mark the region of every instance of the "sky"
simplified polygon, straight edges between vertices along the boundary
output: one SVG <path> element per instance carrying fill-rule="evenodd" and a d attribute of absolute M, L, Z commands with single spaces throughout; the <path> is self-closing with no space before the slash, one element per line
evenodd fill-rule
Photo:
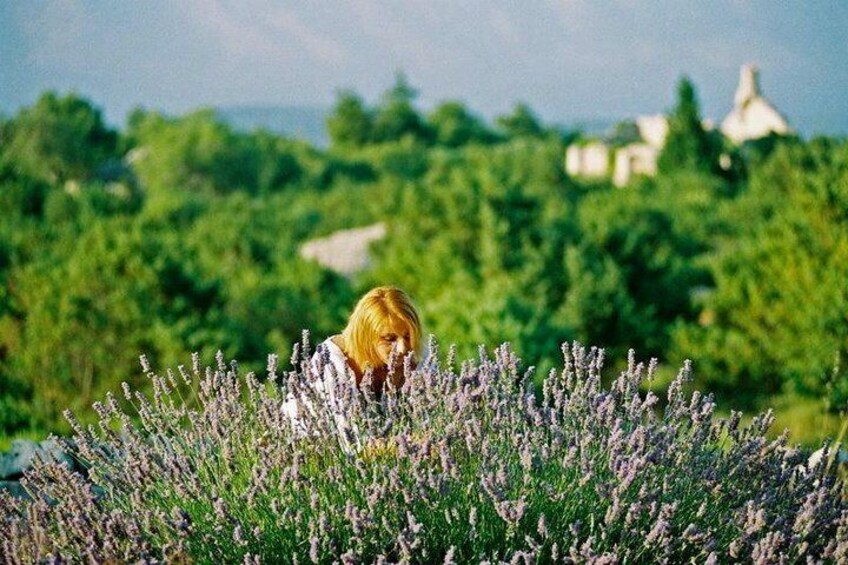
<path fill-rule="evenodd" d="M 0 0 L 0 112 L 9 115 L 34 102 L 43 90 L 76 91 L 101 107 L 111 124 L 122 125 L 129 111 L 137 106 L 178 114 L 203 106 L 272 105 L 331 107 L 340 88 L 351 88 L 374 104 L 401 69 L 420 93 L 418 104 L 425 110 L 446 99 L 458 99 L 486 118 L 508 113 L 517 101 L 527 102 L 545 121 L 567 124 L 580 120 L 622 118 L 666 111 L 674 104 L 677 79 L 687 73 L 697 88 L 704 116 L 720 121 L 730 110 L 741 63 L 753 62 L 760 68 L 763 93 L 803 134 L 848 132 L 848 0 L 789 2 L 770 0 L 404 0 Z"/>

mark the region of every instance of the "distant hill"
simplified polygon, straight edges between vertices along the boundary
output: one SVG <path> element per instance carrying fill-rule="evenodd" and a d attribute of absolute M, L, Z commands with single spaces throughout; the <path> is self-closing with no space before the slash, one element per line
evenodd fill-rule
<path fill-rule="evenodd" d="M 609 132 L 623 118 L 587 118 L 585 119 L 578 119 L 565 123 L 562 127 L 568 130 L 580 130 L 584 135 L 593 136 L 600 136 Z"/>
<path fill-rule="evenodd" d="M 221 107 L 216 110 L 219 117 L 236 129 L 246 131 L 263 128 L 275 133 L 289 137 L 302 139 L 316 146 L 326 147 L 330 144 L 325 128 L 325 119 L 327 110 L 319 107 L 287 106 L 268 106 L 241 106 Z"/>
<path fill-rule="evenodd" d="M 246 131 L 263 128 L 275 133 L 289 137 L 302 139 L 324 149 L 329 146 L 329 138 L 326 132 L 325 118 L 330 110 L 318 107 L 298 106 L 258 106 L 237 106 L 221 107 L 216 110 L 219 117 L 236 129 Z M 576 119 L 557 125 L 566 130 L 579 130 L 588 135 L 601 135 L 610 130 L 619 120 L 611 118 L 588 118 L 584 119 Z"/>

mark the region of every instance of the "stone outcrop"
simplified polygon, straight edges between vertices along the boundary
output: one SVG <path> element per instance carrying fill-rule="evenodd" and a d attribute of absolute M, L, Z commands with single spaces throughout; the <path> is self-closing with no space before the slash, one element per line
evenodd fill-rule
<path fill-rule="evenodd" d="M 36 457 L 48 458 L 54 460 L 67 463 L 72 468 L 76 467 L 74 461 L 65 451 L 56 439 L 49 438 L 40 442 L 28 440 L 13 440 L 10 451 L 0 455 L 0 480 L 15 480 L 21 477 L 24 471 L 30 467 Z"/>
<path fill-rule="evenodd" d="M 383 238 L 386 234 L 385 224 L 378 223 L 365 227 L 338 231 L 327 237 L 313 240 L 305 243 L 300 249 L 300 253 L 304 258 L 314 260 L 323 266 L 344 276 L 349 277 L 367 268 L 371 262 L 368 253 L 368 247 L 372 242 Z"/>
<path fill-rule="evenodd" d="M 67 464 L 70 469 L 77 470 L 81 469 L 75 460 L 69 456 L 60 443 L 55 438 L 49 438 L 40 442 L 29 440 L 13 440 L 11 450 L 5 453 L 0 453 L 0 490 L 5 490 L 17 497 L 24 497 L 28 496 L 18 481 L 23 476 L 24 472 L 30 468 L 37 457 L 45 458 Z"/>

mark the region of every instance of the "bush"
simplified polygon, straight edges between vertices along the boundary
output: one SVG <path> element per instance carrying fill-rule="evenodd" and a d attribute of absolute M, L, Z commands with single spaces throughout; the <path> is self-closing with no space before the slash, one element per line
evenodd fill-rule
<path fill-rule="evenodd" d="M 41 462 L 22 481 L 34 500 L 17 504 L 0 492 L 0 558 L 7 563 L 31 562 L 44 558 L 85 561 L 310 562 L 464 561 L 510 559 L 515 563 L 560 560 L 611 562 L 671 561 L 676 562 L 841 560 L 848 559 L 848 505 L 841 494 L 842 482 L 826 468 L 828 456 L 813 464 L 783 438 L 769 442 L 763 437 L 773 418 L 770 413 L 758 416 L 749 427 L 739 428 L 739 412 L 726 419 L 715 419 L 712 397 L 682 392 L 691 372 L 688 361 L 670 387 L 664 412 L 659 415 L 656 394 L 638 392 L 643 381 L 650 383 L 657 365 L 637 363 L 631 351 L 626 370 L 606 389 L 601 386 L 603 350 L 563 346 L 564 369 L 550 373 L 539 395 L 508 344 L 455 368 L 453 348 L 443 363 L 432 340 L 432 355 L 414 370 L 407 363 L 404 387 L 388 391 L 379 402 L 340 383 L 348 425 L 361 429 L 361 447 L 354 455 L 341 449 L 340 436 L 356 440 L 350 429 L 338 429 L 328 405 L 304 416 L 315 437 L 296 437 L 281 409 L 287 389 L 307 394 L 309 342 L 295 348 L 294 370 L 280 376 L 274 355 L 269 357 L 267 379 L 240 375 L 236 362 L 227 366 L 219 353 L 216 368 L 201 369 L 196 355 L 192 369 L 157 375 L 142 361 L 155 391 L 151 399 L 124 386 L 129 411 L 112 395 L 94 406 L 100 417 L 99 429 L 76 427 L 74 454 L 87 466 L 90 481 L 56 463 Z"/>

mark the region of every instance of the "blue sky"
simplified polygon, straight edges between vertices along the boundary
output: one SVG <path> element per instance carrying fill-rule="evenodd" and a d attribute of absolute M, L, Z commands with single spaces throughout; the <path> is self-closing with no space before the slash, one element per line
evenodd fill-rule
<path fill-rule="evenodd" d="M 372 102 L 392 83 L 395 71 L 402 68 L 421 93 L 420 104 L 424 109 L 445 98 L 460 99 L 486 117 L 508 112 L 518 99 L 529 103 L 545 120 L 565 123 L 588 118 L 615 118 L 662 111 L 673 105 L 676 81 L 685 72 L 696 83 L 705 116 L 720 119 L 729 111 L 741 63 L 753 62 L 759 65 L 764 93 L 802 132 L 848 133 L 848 1 L 705 0 L 689 1 L 518 0 L 514 1 L 273 0 L 8 0 L 0 2 L 0 110 L 7 115 L 30 103 L 45 89 L 74 90 L 92 99 L 113 123 L 121 123 L 136 104 L 177 114 L 200 106 L 259 105 L 331 106 L 338 88 L 353 88 Z"/>

